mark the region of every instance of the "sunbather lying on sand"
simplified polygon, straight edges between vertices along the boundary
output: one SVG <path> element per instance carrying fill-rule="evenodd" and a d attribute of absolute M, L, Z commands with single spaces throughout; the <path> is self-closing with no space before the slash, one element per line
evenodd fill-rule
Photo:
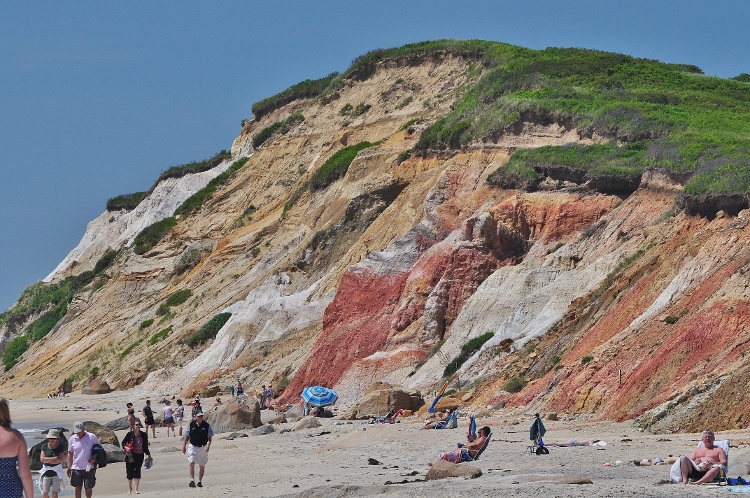
<path fill-rule="evenodd" d="M 585 446 L 604 446 L 607 444 L 603 441 L 599 440 L 583 440 L 567 439 L 569 440 L 555 441 L 544 441 L 544 446 L 570 447 Z"/>

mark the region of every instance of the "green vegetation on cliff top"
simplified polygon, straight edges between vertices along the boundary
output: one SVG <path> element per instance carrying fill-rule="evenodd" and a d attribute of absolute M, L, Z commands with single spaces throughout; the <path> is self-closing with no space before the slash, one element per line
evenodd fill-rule
<path fill-rule="evenodd" d="M 603 137 L 610 144 L 572 147 L 548 147 L 515 155 L 509 167 L 496 173 L 530 179 L 546 167 L 574 164 L 576 168 L 614 175 L 640 175 L 644 168 L 659 168 L 693 175 L 684 190 L 691 195 L 750 191 L 750 119 L 750 78 L 746 73 L 730 79 L 705 76 L 697 66 L 665 63 L 615 53 L 573 48 L 552 48 L 533 50 L 502 43 L 473 40 L 437 40 L 406 45 L 398 48 L 374 50 L 356 59 L 342 75 L 334 74 L 320 80 L 304 82 L 305 93 L 296 85 L 253 106 L 257 118 L 298 98 L 325 95 L 340 87 L 343 79 L 367 80 L 381 60 L 394 59 L 417 63 L 442 54 L 465 58 L 484 68 L 483 75 L 466 89 L 451 111 L 438 119 L 423 132 L 414 151 L 424 154 L 430 150 L 458 149 L 474 142 L 491 141 L 504 134 L 519 132 L 524 123 L 555 124 L 575 129 L 585 137 Z"/>

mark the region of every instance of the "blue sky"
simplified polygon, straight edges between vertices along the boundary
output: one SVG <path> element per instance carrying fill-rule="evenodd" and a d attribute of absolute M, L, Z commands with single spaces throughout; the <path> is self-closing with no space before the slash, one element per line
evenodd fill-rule
<path fill-rule="evenodd" d="M 80 240 L 88 222 L 103 212 L 108 197 L 148 189 L 162 170 L 174 165 L 204 159 L 229 146 L 239 133 L 241 120 L 251 117 L 251 104 L 302 80 L 345 70 L 354 58 L 370 50 L 437 38 L 486 39 L 539 49 L 550 46 L 591 48 L 671 62 L 695 64 L 711 75 L 730 77 L 750 72 L 750 1 L 567 1 L 552 0 L 500 1 L 299 1 L 118 1 L 70 1 L 1 2 L 0 9 L 0 311 L 7 309 L 28 285 L 46 276 Z"/>

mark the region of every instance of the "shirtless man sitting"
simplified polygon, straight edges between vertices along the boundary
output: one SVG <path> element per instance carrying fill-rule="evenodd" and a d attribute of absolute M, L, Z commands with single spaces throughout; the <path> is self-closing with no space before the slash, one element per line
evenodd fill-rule
<path fill-rule="evenodd" d="M 727 462 L 727 458 L 722 448 L 714 445 L 715 437 L 714 432 L 710 429 L 705 429 L 702 434 L 702 441 L 704 446 L 695 449 L 689 458 L 684 455 L 680 457 L 680 465 L 683 484 L 688 484 L 690 478 L 697 478 L 696 484 L 703 484 L 711 481 L 719 474 L 720 466 L 726 466 Z"/>
<path fill-rule="evenodd" d="M 480 429 L 478 436 L 475 440 L 469 443 L 459 443 L 457 449 L 447 451 L 440 454 L 437 460 L 445 460 L 454 463 L 458 463 L 469 460 L 465 457 L 468 455 L 471 459 L 475 458 L 478 453 L 483 447 L 491 432 L 490 427 L 486 426 Z M 432 466 L 432 461 L 427 465 Z M 465 456 L 461 454 L 465 452 Z"/>

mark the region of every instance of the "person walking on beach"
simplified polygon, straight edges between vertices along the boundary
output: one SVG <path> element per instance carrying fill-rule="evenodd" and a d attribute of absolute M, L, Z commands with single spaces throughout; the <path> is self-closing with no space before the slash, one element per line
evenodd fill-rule
<path fill-rule="evenodd" d="M 127 403 L 127 418 L 128 430 L 131 431 L 133 430 L 133 426 L 137 418 L 136 418 L 135 414 L 135 410 L 132 403 Z"/>
<path fill-rule="evenodd" d="M 189 463 L 189 470 L 190 480 L 189 487 L 203 487 L 202 482 L 206 465 L 208 461 L 208 454 L 211 444 L 213 435 L 213 431 L 209 424 L 204 420 L 204 413 L 198 412 L 195 420 L 188 425 L 182 448 L 183 454 L 187 454 L 187 458 Z M 197 484 L 194 479 L 194 469 L 196 462 L 199 467 L 199 474 Z"/>
<path fill-rule="evenodd" d="M 73 434 L 69 440 L 67 464 L 67 475 L 70 479 L 70 483 L 75 489 L 75 498 L 81 498 L 81 494 L 82 488 L 85 488 L 85 493 L 87 498 L 91 498 L 96 481 L 96 460 L 92 452 L 93 446 L 101 443 L 94 434 L 85 431 L 83 421 L 76 421 L 73 426 Z"/>
<path fill-rule="evenodd" d="M 171 406 L 171 402 L 168 400 L 165 401 L 165 406 L 163 409 L 163 424 L 167 429 L 167 437 L 169 437 L 171 428 L 172 436 L 175 436 L 173 408 Z"/>
<path fill-rule="evenodd" d="M 177 407 L 173 413 L 175 423 L 179 428 L 179 437 L 183 437 L 183 424 L 184 412 L 185 408 L 181 399 L 176 399 Z"/>
<path fill-rule="evenodd" d="M 150 425 L 152 429 L 153 437 L 156 438 L 156 431 L 153 410 L 152 412 L 151 403 L 147 398 L 146 402 L 146 406 L 142 409 L 142 414 L 144 418 L 144 430 L 147 434 Z"/>
<path fill-rule="evenodd" d="M 153 462 L 148 446 L 148 439 L 147 432 L 141 432 L 141 423 L 137 420 L 134 425 L 134 429 L 126 434 L 122 442 L 122 447 L 126 455 L 126 475 L 129 489 L 128 494 L 132 494 L 134 483 L 135 487 L 135 493 L 140 495 L 139 484 L 141 477 L 141 469 L 146 454 L 149 460 Z"/>
<path fill-rule="evenodd" d="M 62 465 L 64 458 L 64 448 L 59 441 L 59 433 L 58 429 L 48 429 L 45 443 L 41 446 L 40 459 L 43 465 L 40 471 L 40 489 L 44 498 L 49 498 L 50 492 L 53 498 L 58 498 L 58 496 L 64 476 Z"/>
<path fill-rule="evenodd" d="M 10 416 L 8 403 L 5 398 L 0 397 L 0 493 L 3 497 L 16 498 L 32 498 L 34 493 L 27 447 L 23 434 L 11 427 L 12 422 Z"/>

